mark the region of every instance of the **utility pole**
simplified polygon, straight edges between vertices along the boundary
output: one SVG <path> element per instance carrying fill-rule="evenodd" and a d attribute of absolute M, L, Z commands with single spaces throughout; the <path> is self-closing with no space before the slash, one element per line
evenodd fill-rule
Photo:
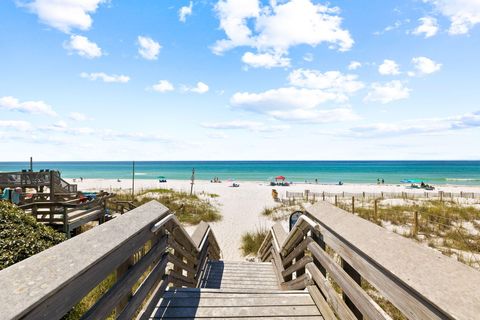
<path fill-rule="evenodd" d="M 190 195 L 194 194 L 193 193 L 194 179 L 195 172 L 195 170 L 193 167 L 192 171 L 191 182 L 191 188 Z"/>
<path fill-rule="evenodd" d="M 33 171 L 33 157 L 30 157 L 30 171 Z"/>
<path fill-rule="evenodd" d="M 132 200 L 134 199 L 135 189 L 135 161 L 133 161 L 132 164 Z"/>

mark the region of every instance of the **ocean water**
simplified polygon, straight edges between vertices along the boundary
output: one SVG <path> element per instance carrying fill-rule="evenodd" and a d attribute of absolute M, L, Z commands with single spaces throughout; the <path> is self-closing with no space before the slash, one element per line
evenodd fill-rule
<path fill-rule="evenodd" d="M 285 176 L 287 181 L 300 182 L 313 182 L 317 178 L 319 183 L 336 183 L 340 181 L 347 183 L 376 183 L 377 178 L 384 179 L 387 184 L 399 183 L 402 179 L 419 179 L 432 184 L 480 185 L 480 161 L 144 161 L 135 163 L 135 179 L 155 179 L 159 176 L 164 176 L 168 179 L 190 179 L 194 167 L 196 179 L 209 180 L 214 177 L 218 177 L 223 180 L 230 179 L 241 180 L 268 181 L 279 175 Z M 132 162 L 34 162 L 33 166 L 34 170 L 45 169 L 55 169 L 61 171 L 63 177 L 70 178 L 82 177 L 86 178 L 127 179 L 132 177 Z M 0 172 L 20 171 L 29 167 L 29 162 L 0 162 Z"/>

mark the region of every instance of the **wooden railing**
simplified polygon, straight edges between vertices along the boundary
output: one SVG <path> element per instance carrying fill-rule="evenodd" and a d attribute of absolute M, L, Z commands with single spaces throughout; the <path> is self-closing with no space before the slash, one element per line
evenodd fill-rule
<path fill-rule="evenodd" d="M 259 249 L 258 255 L 262 261 L 272 261 L 283 289 L 308 289 L 325 319 L 363 319 L 392 319 L 372 297 L 382 297 L 382 304 L 389 303 L 396 308 L 396 312 L 409 319 L 476 319 L 480 313 L 480 276 L 479 272 L 431 249 L 420 245 L 346 212 L 327 203 L 321 202 L 311 208 L 300 217 L 291 231 L 287 234 L 279 223 L 273 226 Z"/>
<path fill-rule="evenodd" d="M 107 193 L 99 193 L 95 199 L 80 203 L 80 199 L 79 198 L 63 201 L 36 201 L 18 206 L 26 213 L 32 215 L 38 222 L 61 225 L 63 231 L 69 238 L 72 231 L 88 222 L 97 220 L 101 223 L 105 222 L 106 208 L 106 202 L 115 196 L 115 194 Z"/>
<path fill-rule="evenodd" d="M 220 259 L 220 250 L 216 240 L 208 224 L 202 222 L 191 237 L 186 232 L 177 219 L 167 208 L 156 201 L 152 201 L 121 216 L 5 269 L 0 272 L 0 319 L 59 319 L 72 309 L 77 303 L 103 281 L 113 274 L 115 282 L 82 317 L 82 319 L 103 319 L 114 312 L 117 319 L 148 318 L 159 299 L 170 284 L 180 287 L 195 287 L 201 278 L 207 259 Z"/>

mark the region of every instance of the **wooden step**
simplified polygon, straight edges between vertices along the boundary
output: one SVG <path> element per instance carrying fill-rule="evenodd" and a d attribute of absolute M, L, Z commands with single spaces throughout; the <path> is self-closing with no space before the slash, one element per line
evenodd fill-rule
<path fill-rule="evenodd" d="M 271 319 L 323 319 L 308 292 L 304 291 L 267 291 L 211 289 L 172 288 L 164 293 L 164 297 L 160 300 L 151 316 L 151 319 L 177 319 L 181 318 L 196 319 L 252 319 L 265 317 Z"/>

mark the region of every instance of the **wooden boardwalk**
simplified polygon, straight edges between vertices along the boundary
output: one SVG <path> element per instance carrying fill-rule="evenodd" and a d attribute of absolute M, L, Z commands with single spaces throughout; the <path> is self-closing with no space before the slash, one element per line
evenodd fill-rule
<path fill-rule="evenodd" d="M 117 320 L 186 319 L 297 319 L 356 320 L 360 319 L 393 320 L 362 285 L 366 281 L 375 295 L 380 296 L 391 303 L 388 309 L 409 319 L 458 320 L 480 319 L 480 273 L 452 259 L 326 203 L 318 203 L 298 218 L 294 227 L 288 233 L 279 222 L 268 233 L 258 253 L 261 263 L 222 261 L 220 249 L 212 230 L 207 223 L 201 222 L 191 235 L 187 233 L 174 214 L 161 204 L 152 201 L 62 243 L 0 271 L 0 319 L 31 319 L 50 320 L 61 319 L 76 305 L 106 278 L 115 273 L 115 282 L 81 317 L 85 320 L 107 319 L 114 311 Z"/>
<path fill-rule="evenodd" d="M 204 275 L 200 282 L 200 288 L 170 288 L 159 301 L 150 318 L 151 319 L 235 319 L 262 318 L 277 319 L 323 319 L 308 291 L 302 290 L 281 290 L 275 272 L 271 263 L 208 261 Z"/>

